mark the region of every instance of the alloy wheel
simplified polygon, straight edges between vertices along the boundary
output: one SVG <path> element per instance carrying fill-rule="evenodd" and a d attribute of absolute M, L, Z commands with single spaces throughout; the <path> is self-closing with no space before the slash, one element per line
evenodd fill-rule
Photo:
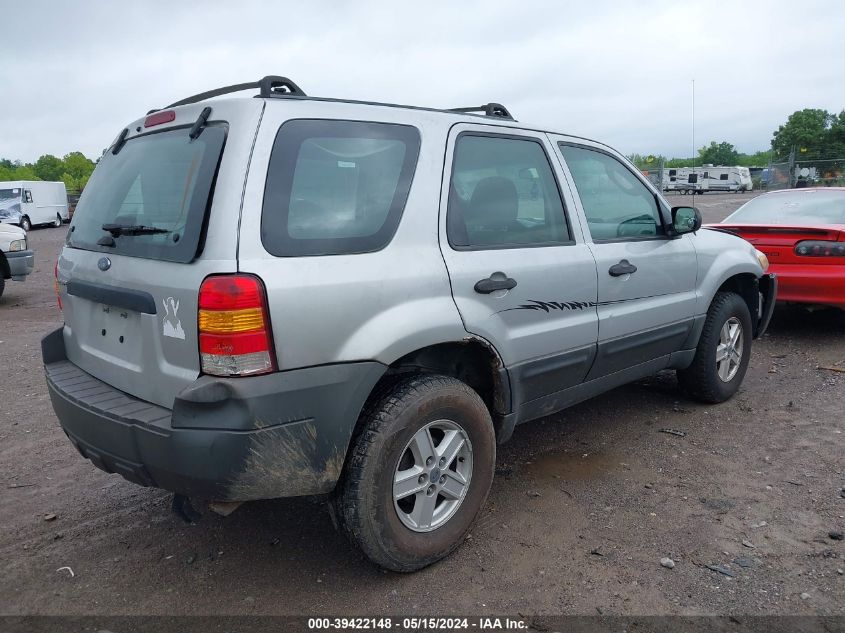
<path fill-rule="evenodd" d="M 454 421 L 444 419 L 428 423 L 411 438 L 402 453 L 395 468 L 392 491 L 395 509 L 403 525 L 416 532 L 429 532 L 443 525 L 457 512 L 467 494 L 472 476 L 472 447 L 466 432 Z"/>
<path fill-rule="evenodd" d="M 730 382 L 738 372 L 741 365 L 744 341 L 742 325 L 739 319 L 731 316 L 723 325 L 720 332 L 719 342 L 716 349 L 716 363 L 718 377 L 724 382 Z"/>

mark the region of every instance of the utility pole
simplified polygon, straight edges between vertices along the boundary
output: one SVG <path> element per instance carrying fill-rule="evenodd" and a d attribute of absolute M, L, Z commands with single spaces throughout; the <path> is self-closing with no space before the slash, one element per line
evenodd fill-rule
<path fill-rule="evenodd" d="M 693 77 L 692 82 L 692 111 L 691 115 L 692 125 L 692 163 L 693 173 L 695 173 L 695 101 L 695 81 Z M 693 187 L 692 195 L 694 196 L 696 192 L 696 186 Z M 697 177 L 695 183 L 697 186 Z M 694 197 L 693 199 L 693 207 L 694 205 Z"/>

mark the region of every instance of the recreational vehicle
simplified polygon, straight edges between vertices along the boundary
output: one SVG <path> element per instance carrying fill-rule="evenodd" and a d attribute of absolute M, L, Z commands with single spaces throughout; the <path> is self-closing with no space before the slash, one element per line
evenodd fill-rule
<path fill-rule="evenodd" d="M 672 168 L 664 170 L 663 189 L 667 191 L 671 191 L 703 193 L 709 191 L 736 192 L 752 191 L 752 182 L 749 168 L 737 166 L 726 167 L 722 166 L 705 165 L 700 167 L 690 168 Z"/>
<path fill-rule="evenodd" d="M 33 226 L 49 224 L 57 227 L 69 219 L 66 188 L 63 182 L 31 181 L 7 181 L 0 183 L 0 222 L 15 224 L 27 231 Z"/>

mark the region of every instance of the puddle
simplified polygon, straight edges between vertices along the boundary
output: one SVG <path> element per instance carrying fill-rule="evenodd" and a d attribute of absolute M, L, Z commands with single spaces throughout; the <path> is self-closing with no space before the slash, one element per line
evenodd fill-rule
<path fill-rule="evenodd" d="M 585 453 L 572 451 L 574 452 L 552 453 L 537 456 L 531 463 L 525 466 L 525 473 L 535 478 L 542 479 L 581 480 L 598 478 L 619 467 L 621 460 L 605 453 Z"/>

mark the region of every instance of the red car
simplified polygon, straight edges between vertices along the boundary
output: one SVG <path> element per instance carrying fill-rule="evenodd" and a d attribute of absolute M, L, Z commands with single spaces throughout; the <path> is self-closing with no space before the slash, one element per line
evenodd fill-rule
<path fill-rule="evenodd" d="M 777 275 L 779 283 L 777 300 L 784 302 L 833 306 L 845 310 L 845 188 L 806 188 L 771 192 L 754 198 L 713 228 L 725 230 L 743 237 L 768 257 L 770 264 L 768 271 Z"/>

